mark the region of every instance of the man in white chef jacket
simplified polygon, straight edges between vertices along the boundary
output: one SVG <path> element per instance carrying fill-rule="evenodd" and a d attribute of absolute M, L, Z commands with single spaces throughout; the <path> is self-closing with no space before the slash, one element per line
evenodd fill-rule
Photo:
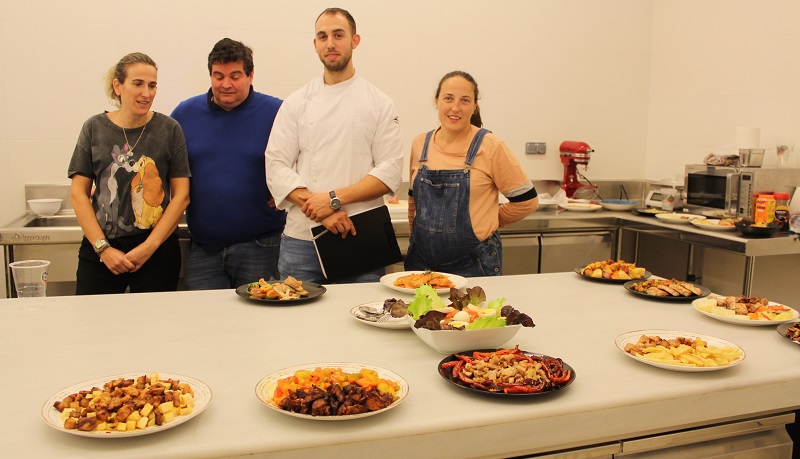
<path fill-rule="evenodd" d="M 321 283 L 326 283 L 311 237 L 310 228 L 321 223 L 330 231 L 343 237 L 356 234 L 357 230 L 348 216 L 383 204 L 383 197 L 386 193 L 395 192 L 401 183 L 403 153 L 399 121 L 391 99 L 355 72 L 351 54 L 362 38 L 356 33 L 356 24 L 350 12 L 337 8 L 328 8 L 316 19 L 314 46 L 324 66 L 323 74 L 289 96 L 282 105 L 275 120 L 265 153 L 267 183 L 278 208 L 289 211 L 282 239 L 278 267 L 281 277 L 292 276 L 300 280 Z M 338 281 L 342 283 L 378 281 L 384 270 L 380 269 Z M 358 254 L 353 254 L 352 263 L 359 263 Z"/>

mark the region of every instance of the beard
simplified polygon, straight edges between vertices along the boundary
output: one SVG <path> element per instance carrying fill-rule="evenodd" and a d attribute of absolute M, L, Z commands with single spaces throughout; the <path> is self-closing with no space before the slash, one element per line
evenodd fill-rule
<path fill-rule="evenodd" d="M 323 55 L 318 56 L 326 69 L 332 72 L 340 72 L 344 70 L 350 62 L 352 57 L 352 53 L 341 54 L 341 60 L 337 62 L 328 62 Z"/>

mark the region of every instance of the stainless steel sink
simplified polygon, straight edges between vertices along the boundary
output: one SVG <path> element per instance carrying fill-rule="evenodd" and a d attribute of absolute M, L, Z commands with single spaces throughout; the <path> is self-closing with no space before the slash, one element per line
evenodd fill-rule
<path fill-rule="evenodd" d="M 71 215 L 69 216 L 61 216 L 37 217 L 24 224 L 24 228 L 47 228 L 70 227 L 75 227 L 79 226 L 76 216 Z"/>

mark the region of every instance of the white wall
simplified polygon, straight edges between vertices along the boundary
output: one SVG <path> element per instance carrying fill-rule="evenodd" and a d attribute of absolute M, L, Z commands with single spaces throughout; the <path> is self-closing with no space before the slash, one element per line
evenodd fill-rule
<path fill-rule="evenodd" d="M 159 63 L 159 90 L 154 109 L 168 115 L 179 101 L 208 90 L 206 58 L 215 41 L 226 36 L 243 41 L 255 49 L 257 90 L 283 98 L 322 71 L 312 47 L 314 19 L 325 6 L 341 6 L 353 12 L 363 41 L 353 57 L 357 70 L 396 100 L 407 149 L 413 136 L 437 125 L 431 97 L 441 75 L 456 68 L 471 72 L 480 84 L 484 122 L 518 152 L 528 173 L 536 179 L 561 179 L 558 145 L 566 139 L 587 141 L 595 150 L 587 175 L 590 179 L 662 179 L 682 173 L 684 163 L 697 163 L 716 146 L 734 142 L 736 126 L 761 126 L 764 145 L 768 150 L 779 136 L 800 140 L 800 20 L 800 1 L 791 0 L 509 0 L 491 3 L 483 0 L 440 1 L 434 0 L 346 0 L 341 2 L 253 0 L 107 2 L 100 0 L 0 1 L 0 224 L 24 213 L 24 183 L 66 183 L 66 170 L 80 126 L 86 118 L 110 107 L 103 94 L 102 79 L 106 70 L 128 51 L 145 51 Z M 547 141 L 548 152 L 544 157 L 523 155 L 525 141 Z"/>
<path fill-rule="evenodd" d="M 761 129 L 761 147 L 765 149 L 764 166 L 777 166 L 776 141 L 795 143 L 794 166 L 800 167 L 800 54 L 800 3 L 796 0 L 657 0 L 653 2 L 652 55 L 645 176 L 649 178 L 661 178 L 683 173 L 683 164 L 700 162 L 709 153 L 727 153 L 736 150 L 736 127 L 757 127 Z"/>

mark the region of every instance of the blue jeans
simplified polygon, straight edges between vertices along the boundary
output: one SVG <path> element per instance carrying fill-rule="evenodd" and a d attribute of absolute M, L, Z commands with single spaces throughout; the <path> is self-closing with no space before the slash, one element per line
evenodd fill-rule
<path fill-rule="evenodd" d="M 250 241 L 227 245 L 218 245 L 198 244 L 193 241 L 188 252 L 185 279 L 186 290 L 228 289 L 255 282 L 262 278 L 268 280 L 278 278 L 277 262 L 280 250 L 281 234 L 275 234 Z"/>
<path fill-rule="evenodd" d="M 498 276 L 502 275 L 502 245 L 500 235 L 496 232 L 487 239 L 479 244 L 469 255 L 456 258 L 449 262 L 435 263 L 426 260 L 422 255 L 421 251 L 416 249 L 413 237 L 403 268 L 409 271 L 431 270 L 468 277 Z M 442 249 L 448 249 L 444 243 Z"/>
<path fill-rule="evenodd" d="M 279 273 L 282 277 L 291 276 L 299 280 L 320 284 L 330 284 L 323 274 L 313 242 L 293 238 L 283 235 L 281 243 L 281 249 L 278 264 Z M 379 282 L 381 276 L 385 274 L 385 268 L 337 281 L 338 284 L 353 283 Z"/>

